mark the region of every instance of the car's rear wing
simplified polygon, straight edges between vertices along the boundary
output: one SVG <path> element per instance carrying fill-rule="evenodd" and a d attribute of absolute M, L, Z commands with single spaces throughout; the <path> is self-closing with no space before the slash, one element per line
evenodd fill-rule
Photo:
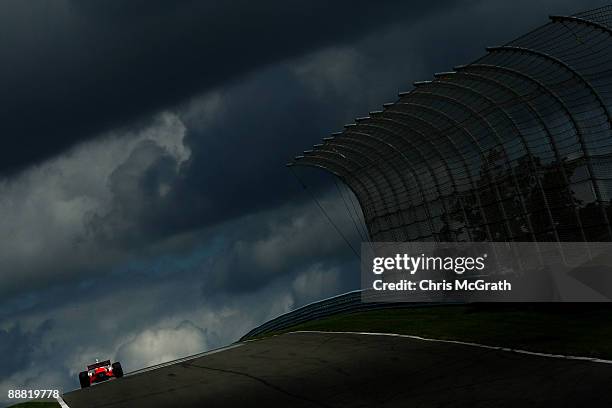
<path fill-rule="evenodd" d="M 105 361 L 100 362 L 90 365 L 88 365 L 87 368 L 89 370 L 93 370 L 100 367 L 108 366 L 111 364 L 109 359 Z"/>

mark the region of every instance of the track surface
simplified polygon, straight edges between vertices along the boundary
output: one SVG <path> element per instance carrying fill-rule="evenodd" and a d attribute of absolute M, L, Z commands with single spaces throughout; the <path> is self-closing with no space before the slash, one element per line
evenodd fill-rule
<path fill-rule="evenodd" d="M 317 333 L 290 333 L 247 343 L 238 347 L 69 393 L 63 396 L 70 408 L 121 407 L 288 407 L 484 407 L 549 406 L 580 407 L 612 406 L 612 365 L 527 355 L 455 344 L 431 342 L 399 337 Z"/>

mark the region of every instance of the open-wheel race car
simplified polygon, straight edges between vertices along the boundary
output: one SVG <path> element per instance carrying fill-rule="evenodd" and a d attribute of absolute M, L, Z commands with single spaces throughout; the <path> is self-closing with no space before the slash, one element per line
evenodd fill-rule
<path fill-rule="evenodd" d="M 113 378 L 119 378 L 123 377 L 123 371 L 120 362 L 116 362 L 111 364 L 110 360 L 99 362 L 96 358 L 96 363 L 87 366 L 87 371 L 79 372 L 79 381 L 82 389 L 91 385 L 109 380 Z"/>

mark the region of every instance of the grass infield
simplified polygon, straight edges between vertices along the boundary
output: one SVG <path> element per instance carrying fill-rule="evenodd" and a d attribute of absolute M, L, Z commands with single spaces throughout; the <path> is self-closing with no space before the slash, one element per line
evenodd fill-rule
<path fill-rule="evenodd" d="M 481 304 L 420 307 L 380 310 L 337 315 L 297 325 L 282 331 L 266 334 L 261 337 L 292 331 L 303 330 L 363 332 L 374 332 L 406 334 L 438 339 L 455 340 L 541 352 L 612 359 L 612 304 L 565 304 Z"/>

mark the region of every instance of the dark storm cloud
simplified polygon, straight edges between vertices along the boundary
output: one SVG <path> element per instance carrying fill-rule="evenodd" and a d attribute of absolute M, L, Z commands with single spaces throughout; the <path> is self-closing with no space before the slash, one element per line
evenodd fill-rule
<path fill-rule="evenodd" d="M 0 10 L 0 132 L 6 141 L 0 154 L 0 173 L 6 173 L 57 153 L 68 146 L 106 128 L 127 123 L 142 115 L 177 103 L 192 95 L 268 64 L 329 44 L 352 41 L 379 26 L 402 20 L 413 21 L 425 14 L 447 6 L 453 1 L 435 2 L 404 2 L 391 0 L 384 2 L 348 1 L 273 1 L 259 2 L 240 0 L 228 2 L 198 1 L 71 1 L 65 0 L 33 2 L 3 1 Z"/>
<path fill-rule="evenodd" d="M 295 71 L 305 64 L 312 64 L 312 70 L 328 63 L 327 58 L 315 57 L 270 68 L 251 76 L 237 85 L 225 87 L 217 94 L 209 94 L 181 109 L 179 115 L 187 128 L 184 143 L 189 149 L 189 160 L 179 165 L 181 158 L 169 155 L 162 147 L 151 141 L 141 141 L 125 160 L 109 175 L 108 184 L 112 198 L 112 210 L 87 217 L 89 230 L 108 245 L 135 248 L 172 235 L 213 225 L 247 214 L 257 213 L 283 204 L 289 198 L 308 199 L 291 173 L 283 166 L 296 153 L 316 142 L 342 120 L 350 121 L 354 111 L 367 108 L 371 100 L 359 89 L 353 90 L 357 99 L 350 102 L 343 100 L 354 81 L 348 83 L 334 95 L 320 95 L 310 90 L 311 82 L 303 80 L 315 74 L 301 75 Z M 336 49 L 330 63 L 344 62 L 339 73 L 344 78 L 355 77 L 354 69 L 376 71 L 368 62 L 356 68 L 351 57 L 341 56 L 346 50 Z M 309 188 L 321 187 L 316 176 L 298 171 L 309 183 Z M 164 185 L 169 187 L 166 193 L 159 194 Z M 253 235 L 254 231 L 242 231 L 245 236 Z"/>
<path fill-rule="evenodd" d="M 321 271 L 327 271 L 329 279 L 328 285 L 338 285 L 347 290 L 357 288 L 359 261 L 346 242 L 337 234 L 333 233 L 332 227 L 316 206 L 309 202 L 300 205 L 276 208 L 273 212 L 265 213 L 236 220 L 218 230 L 229 244 L 207 263 L 201 265 L 199 271 L 207 277 L 202 282 L 202 291 L 205 297 L 218 293 L 235 294 L 247 293 L 265 288 L 271 282 L 283 277 L 292 279 L 304 272 L 313 279 Z M 355 231 L 339 197 L 333 191 L 321 197 L 321 203 L 354 248 L 360 249 L 360 239 Z M 307 287 L 296 288 L 301 297 Z M 317 285 L 312 285 L 316 293 L 323 288 Z M 339 282 L 331 283 L 335 272 Z"/>
<path fill-rule="evenodd" d="M 26 331 L 18 324 L 12 327 L 5 329 L 0 329 L 0 354 L 2 357 L 4 369 L 0 373 L 0 382 L 7 378 L 12 372 L 22 369 L 31 365 L 32 359 L 43 353 L 42 346 L 42 339 L 53 328 L 53 322 L 47 319 L 31 331 Z"/>

